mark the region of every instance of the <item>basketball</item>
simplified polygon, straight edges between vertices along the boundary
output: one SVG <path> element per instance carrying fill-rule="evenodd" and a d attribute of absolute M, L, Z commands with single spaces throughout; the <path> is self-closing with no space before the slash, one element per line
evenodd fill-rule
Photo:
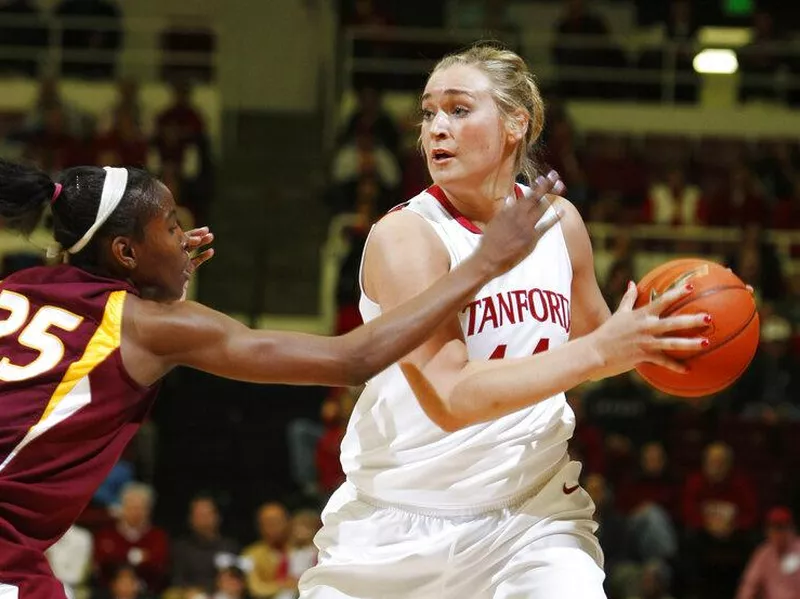
<path fill-rule="evenodd" d="M 638 374 L 653 387 L 668 394 L 681 397 L 699 397 L 713 394 L 726 388 L 739 378 L 754 356 L 759 340 L 759 318 L 754 298 L 741 279 L 728 269 L 711 261 L 699 259 L 672 260 L 652 270 L 638 284 L 637 308 L 650 302 L 668 290 L 678 286 L 691 284 L 694 288 L 690 294 L 678 300 L 662 313 L 662 317 L 685 314 L 708 313 L 713 321 L 707 326 L 679 334 L 690 336 L 703 336 L 709 340 L 709 346 L 699 351 L 683 351 L 665 352 L 671 357 L 685 364 L 689 370 L 685 373 L 677 373 L 655 364 L 643 363 L 636 368 Z"/>

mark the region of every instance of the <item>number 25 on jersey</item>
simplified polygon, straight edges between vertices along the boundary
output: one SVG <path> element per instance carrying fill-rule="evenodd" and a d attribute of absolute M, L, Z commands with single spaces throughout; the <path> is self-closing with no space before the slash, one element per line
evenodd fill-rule
<path fill-rule="evenodd" d="M 29 320 L 30 302 L 25 296 L 4 289 L 0 294 L 0 309 L 8 311 L 10 315 L 4 321 L 0 321 L 0 339 L 16 334 L 18 330 L 17 343 L 40 353 L 29 364 L 22 366 L 14 364 L 6 354 L 0 358 L 0 381 L 14 382 L 27 380 L 44 373 L 58 365 L 64 354 L 64 346 L 61 340 L 49 331 L 54 328 L 72 332 L 79 326 L 83 319 L 75 314 L 54 306 L 42 306 Z"/>

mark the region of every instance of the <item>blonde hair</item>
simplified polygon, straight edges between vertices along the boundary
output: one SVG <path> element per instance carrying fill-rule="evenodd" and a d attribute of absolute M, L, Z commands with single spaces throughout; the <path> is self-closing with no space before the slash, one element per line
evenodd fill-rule
<path fill-rule="evenodd" d="M 532 182 L 538 174 L 536 159 L 537 143 L 544 127 L 545 105 L 535 79 L 524 60 L 516 53 L 493 44 L 482 42 L 460 52 L 446 56 L 436 64 L 431 75 L 437 72 L 457 65 L 472 66 L 481 70 L 490 80 L 492 84 L 490 91 L 498 108 L 508 123 L 513 125 L 514 114 L 521 110 L 526 113 L 529 119 L 523 140 L 518 149 L 515 161 L 515 173 L 522 174 L 528 183 Z"/>

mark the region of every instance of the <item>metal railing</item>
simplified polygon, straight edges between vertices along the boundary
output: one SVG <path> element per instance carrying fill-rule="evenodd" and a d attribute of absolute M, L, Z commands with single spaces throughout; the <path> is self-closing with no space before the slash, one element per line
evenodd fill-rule
<path fill-rule="evenodd" d="M 59 76 L 65 63 L 81 65 L 101 65 L 113 68 L 123 63 L 140 71 L 144 68 L 151 69 L 204 67 L 218 73 L 218 54 L 214 49 L 193 51 L 175 50 L 161 46 L 161 36 L 168 34 L 211 34 L 217 38 L 219 33 L 212 22 L 199 28 L 178 23 L 166 18 L 124 18 L 60 16 L 54 14 L 30 15 L 0 14 L 0 33 L 5 32 L 5 40 L 0 35 L 0 63 L 7 72 L 13 70 L 8 63 L 19 62 L 35 63 L 37 75 Z M 106 37 L 92 48 L 87 41 L 78 41 L 77 37 Z"/>
<path fill-rule="evenodd" d="M 517 32 L 489 32 L 485 31 L 380 27 L 347 27 L 342 32 L 341 76 L 344 89 L 350 88 L 355 77 L 365 75 L 389 77 L 403 75 L 425 77 L 442 54 L 484 39 L 498 40 L 521 53 L 541 83 L 549 87 L 566 87 L 577 84 L 598 85 L 595 96 L 603 98 L 610 84 L 620 86 L 620 94 L 629 97 L 641 97 L 645 92 L 651 100 L 654 88 L 660 102 L 673 103 L 681 97 L 681 87 L 700 86 L 701 76 L 693 70 L 692 59 L 698 52 L 711 46 L 695 41 L 673 41 L 666 39 L 658 44 L 635 36 L 566 36 L 527 30 L 524 34 Z M 789 93 L 800 92 L 800 76 L 793 73 L 789 63 L 800 60 L 800 41 L 788 40 L 738 48 L 728 47 L 737 53 L 740 63 L 738 78 L 739 85 L 766 91 L 778 101 L 786 101 Z M 776 68 L 760 73 L 746 64 L 755 51 L 774 60 Z M 716 43 L 713 48 L 727 48 Z M 568 60 L 564 53 L 572 53 Z"/>

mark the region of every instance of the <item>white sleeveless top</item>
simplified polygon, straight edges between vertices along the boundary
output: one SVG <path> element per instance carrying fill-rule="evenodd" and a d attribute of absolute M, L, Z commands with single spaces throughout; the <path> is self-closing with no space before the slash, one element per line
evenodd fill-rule
<path fill-rule="evenodd" d="M 566 458 L 567 445 L 574 428 L 574 415 L 562 393 L 502 418 L 451 433 L 441 430 L 425 416 L 396 363 L 370 380 L 357 403 L 343 439 L 341 461 L 349 482 L 364 496 L 381 502 L 440 512 L 468 513 L 499 508 L 514 502 L 515 498 L 544 483 Z M 471 360 L 525 356 L 565 343 L 569 337 L 572 270 L 568 249 L 559 223 L 544 235 L 532 253 L 511 271 L 485 285 L 458 315 Z M 451 270 L 477 249 L 482 232 L 454 208 L 440 188 L 433 186 L 399 208 L 419 214 L 430 224 L 450 254 Z M 360 309 L 365 322 L 377 317 L 382 310 L 362 290 Z"/>

